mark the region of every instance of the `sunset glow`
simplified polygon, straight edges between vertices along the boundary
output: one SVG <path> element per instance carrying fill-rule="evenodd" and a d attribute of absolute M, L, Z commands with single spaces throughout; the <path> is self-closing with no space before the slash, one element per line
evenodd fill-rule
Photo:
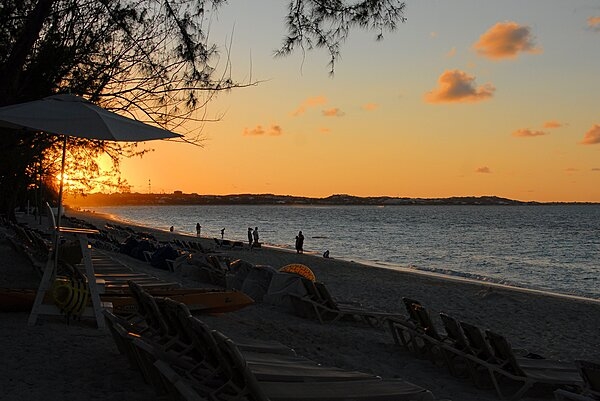
<path fill-rule="evenodd" d="M 327 55 L 321 50 L 274 59 L 272 51 L 280 45 L 285 1 L 240 2 L 222 9 L 212 26 L 211 39 L 221 43 L 231 43 L 231 62 L 236 80 L 261 80 L 259 85 L 220 94 L 208 106 L 206 118 L 222 117 L 220 122 L 207 123 L 201 128 L 206 139 L 203 148 L 183 144 L 157 141 L 145 144 L 156 151 L 123 163 L 121 171 L 135 192 L 182 192 L 205 194 L 268 193 L 323 197 L 343 193 L 361 196 L 447 197 L 493 195 L 521 200 L 554 201 L 600 201 L 600 8 L 595 0 L 527 2 L 513 0 L 493 3 L 464 0 L 457 2 L 420 1 L 407 3 L 407 22 L 377 43 L 375 33 L 353 32 L 344 46 L 333 77 L 328 76 Z M 189 123 L 188 130 L 199 130 L 201 125 Z"/>

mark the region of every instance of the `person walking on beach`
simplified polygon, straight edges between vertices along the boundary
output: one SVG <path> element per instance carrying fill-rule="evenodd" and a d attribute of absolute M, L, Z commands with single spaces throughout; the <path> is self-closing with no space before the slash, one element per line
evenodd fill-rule
<path fill-rule="evenodd" d="M 253 239 L 254 245 L 258 246 L 259 244 L 259 238 L 258 227 L 255 227 L 255 228 L 252 234 L 253 235 Z"/>
<path fill-rule="evenodd" d="M 298 234 L 296 237 L 295 245 L 297 253 L 303 253 L 303 247 L 304 237 L 301 230 Z"/>
<path fill-rule="evenodd" d="M 252 248 L 253 238 L 252 228 L 250 226 L 248 229 L 248 235 L 247 233 L 249 246 L 250 250 Z"/>
<path fill-rule="evenodd" d="M 198 223 L 197 222 L 196 227 L 197 237 L 200 237 L 201 231 L 201 225 Z"/>

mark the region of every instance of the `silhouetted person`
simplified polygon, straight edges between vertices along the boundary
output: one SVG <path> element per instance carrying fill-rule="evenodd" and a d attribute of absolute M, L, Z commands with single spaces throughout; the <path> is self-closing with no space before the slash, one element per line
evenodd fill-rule
<path fill-rule="evenodd" d="M 201 225 L 198 223 L 197 222 L 196 227 L 197 237 L 200 237 L 201 231 Z"/>
<path fill-rule="evenodd" d="M 248 230 L 248 239 L 249 247 L 252 248 L 253 238 L 252 228 L 249 227 Z"/>
<path fill-rule="evenodd" d="M 253 236 L 253 240 L 254 244 L 258 246 L 259 242 L 259 238 L 258 227 L 255 227 L 255 228 L 252 234 Z"/>
<path fill-rule="evenodd" d="M 304 237 L 301 230 L 299 233 L 296 237 L 295 245 L 297 253 L 303 253 L 303 247 Z"/>
<path fill-rule="evenodd" d="M 224 237 L 225 228 L 223 228 L 220 230 L 221 234 L 221 238 L 223 241 Z"/>

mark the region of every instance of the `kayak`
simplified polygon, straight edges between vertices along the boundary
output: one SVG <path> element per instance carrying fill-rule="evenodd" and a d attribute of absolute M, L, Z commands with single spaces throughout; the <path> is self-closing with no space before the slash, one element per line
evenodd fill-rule
<path fill-rule="evenodd" d="M 158 297 L 168 297 L 179 302 L 186 304 L 191 311 L 200 311 L 204 313 L 224 313 L 238 310 L 254 303 L 253 299 L 243 292 L 232 290 L 222 290 L 199 288 L 178 288 L 176 289 L 152 289 L 148 291 L 151 295 Z M 26 312 L 31 310 L 34 302 L 37 290 L 33 289 L 22 289 L 0 288 L 0 312 Z M 113 313 L 118 314 L 134 313 L 137 309 L 137 303 L 131 294 L 126 292 L 106 293 L 100 295 L 102 302 L 111 302 L 113 307 Z M 45 303 L 52 303 L 49 292 L 45 298 Z"/>

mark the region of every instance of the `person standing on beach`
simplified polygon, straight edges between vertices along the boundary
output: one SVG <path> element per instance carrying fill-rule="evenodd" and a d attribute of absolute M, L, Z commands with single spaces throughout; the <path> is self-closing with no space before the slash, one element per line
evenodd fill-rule
<path fill-rule="evenodd" d="M 249 246 L 250 250 L 252 248 L 253 238 L 252 228 L 250 226 L 248 229 L 248 235 L 247 233 Z"/>
<path fill-rule="evenodd" d="M 197 237 L 200 237 L 201 231 L 201 225 L 198 223 L 197 222 L 196 227 Z"/>
<path fill-rule="evenodd" d="M 297 253 L 303 253 L 303 247 L 304 237 L 301 230 L 298 234 L 296 237 L 295 245 Z"/>
<path fill-rule="evenodd" d="M 224 237 L 225 228 L 223 228 L 220 230 L 221 234 L 221 238 L 223 241 Z"/>
<path fill-rule="evenodd" d="M 258 227 L 255 227 L 255 228 L 252 234 L 253 235 L 253 239 L 254 245 L 258 246 L 259 242 L 259 238 Z"/>

